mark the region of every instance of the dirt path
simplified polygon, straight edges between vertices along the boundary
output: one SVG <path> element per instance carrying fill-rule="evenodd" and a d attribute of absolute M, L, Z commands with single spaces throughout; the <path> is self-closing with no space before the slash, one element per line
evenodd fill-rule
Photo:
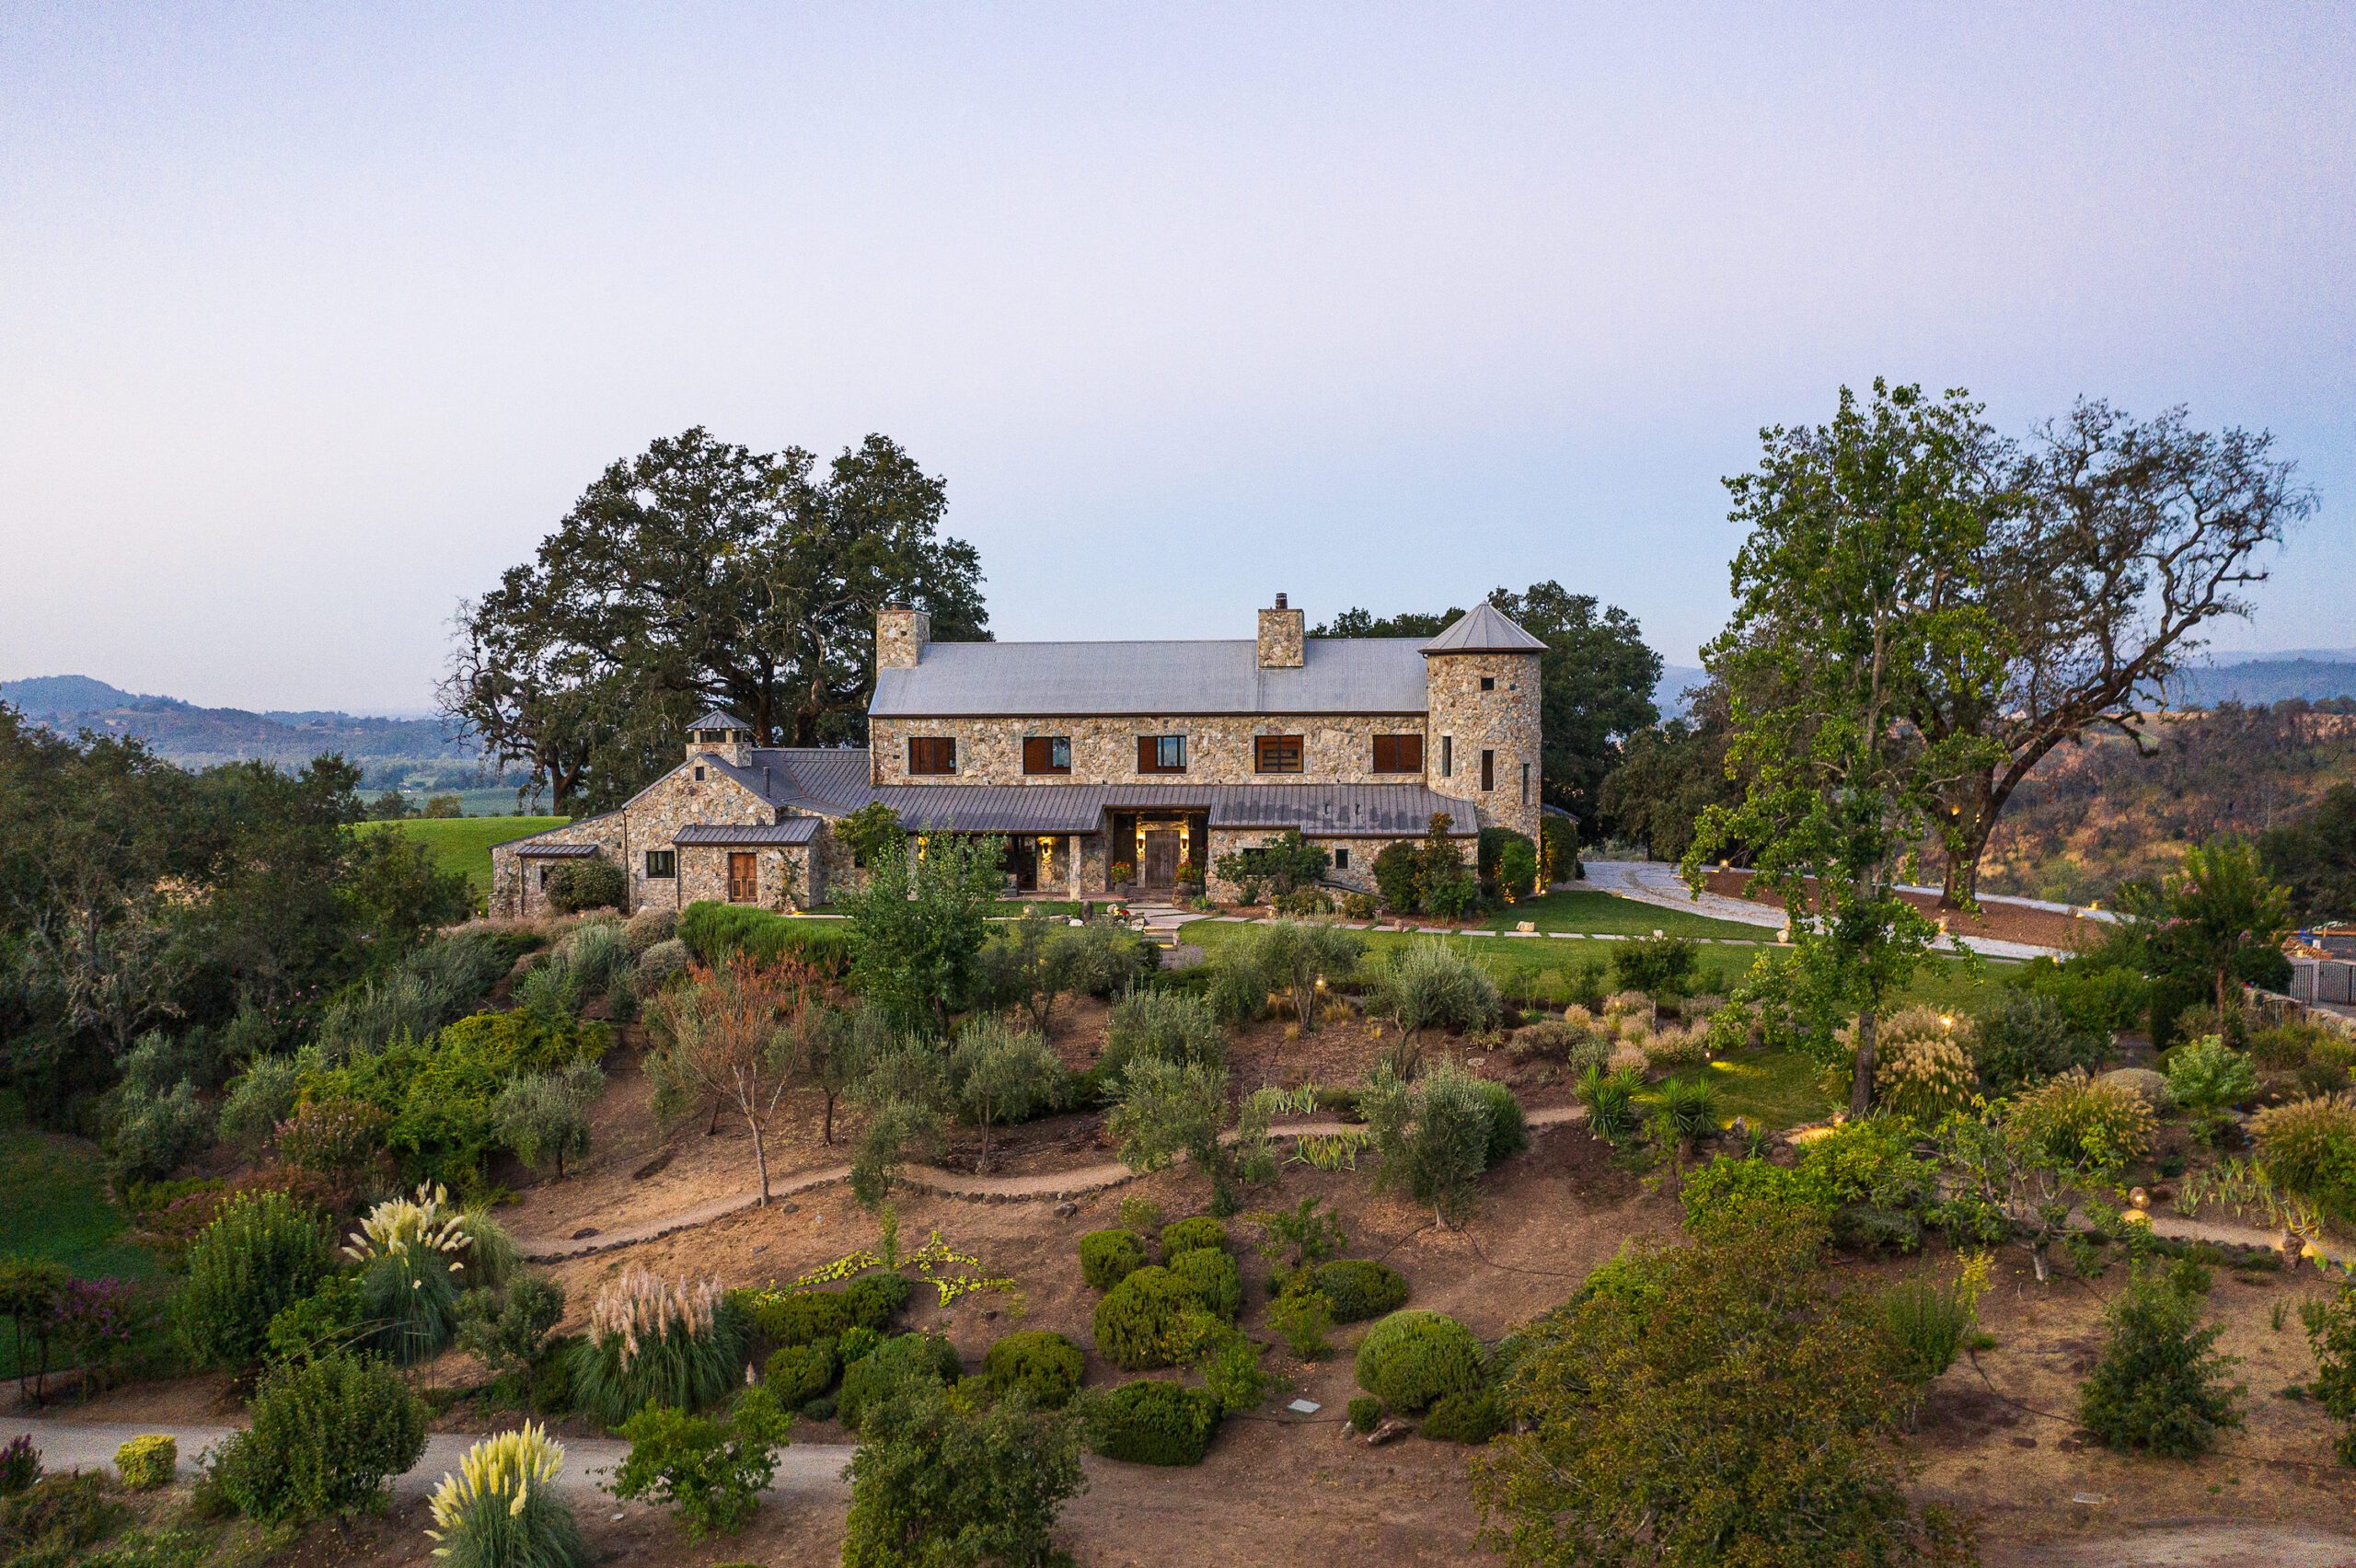
<path fill-rule="evenodd" d="M 1104 1163 L 1068 1170 L 999 1176 L 957 1172 L 929 1166 L 903 1166 L 896 1181 L 910 1188 L 944 1196 L 987 1203 L 1070 1199 L 1133 1181 L 1136 1173 L 1122 1163 Z M 757 1189 L 748 1189 L 622 1229 L 557 1239 L 516 1239 L 517 1245 L 527 1261 L 546 1262 L 596 1254 L 660 1239 L 758 1205 Z M 818 1170 L 770 1183 L 772 1202 L 849 1179 L 848 1164 Z M 1361 1124 L 1315 1121 L 1271 1127 L 1271 1137 L 1325 1136 L 1365 1130 Z M 1587 1113 L 1580 1105 L 1532 1109 L 1526 1117 L 1530 1126 L 1544 1127 L 1582 1120 Z"/>

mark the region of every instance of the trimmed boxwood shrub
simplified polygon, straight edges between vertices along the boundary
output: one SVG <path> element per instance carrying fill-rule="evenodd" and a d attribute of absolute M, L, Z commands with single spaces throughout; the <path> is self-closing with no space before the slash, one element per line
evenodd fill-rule
<path fill-rule="evenodd" d="M 1080 1347 L 1061 1334 L 1045 1331 L 1021 1331 L 1006 1334 L 990 1346 L 982 1362 L 983 1375 L 997 1394 L 1021 1389 L 1037 1408 L 1061 1408 L 1080 1387 L 1084 1371 L 1084 1354 Z"/>
<path fill-rule="evenodd" d="M 1224 1322 L 1233 1323 L 1240 1310 L 1243 1286 L 1236 1260 L 1224 1251 L 1199 1247 L 1178 1253 L 1166 1267 L 1186 1284 L 1205 1309 Z"/>
<path fill-rule="evenodd" d="M 1194 1352 L 1212 1320 L 1192 1283 L 1165 1267 L 1149 1266 L 1130 1274 L 1098 1303 L 1093 1319 L 1094 1339 L 1101 1354 L 1125 1370 L 1139 1370 L 1179 1364 Z"/>
<path fill-rule="evenodd" d="M 1178 1220 L 1164 1226 L 1161 1232 L 1161 1242 L 1163 1260 L 1166 1265 L 1186 1251 L 1200 1249 L 1226 1250 L 1229 1244 L 1229 1236 L 1224 1225 L 1215 1217 L 1203 1216 Z"/>
<path fill-rule="evenodd" d="M 903 1379 L 919 1377 L 945 1386 L 954 1385 L 962 1372 L 962 1364 L 954 1348 L 945 1337 L 935 1333 L 909 1333 L 885 1340 L 874 1351 L 846 1368 L 837 1400 L 837 1412 L 845 1426 L 856 1431 L 866 1413 Z"/>
<path fill-rule="evenodd" d="M 1332 1302 L 1336 1323 L 1365 1321 L 1399 1309 L 1408 1298 L 1407 1284 L 1401 1273 L 1375 1260 L 1339 1259 L 1318 1265 L 1313 1274 L 1314 1286 Z"/>
<path fill-rule="evenodd" d="M 826 1391 L 832 1386 L 837 1368 L 836 1342 L 829 1338 L 805 1344 L 783 1346 L 770 1355 L 764 1367 L 764 1379 L 781 1405 L 794 1410 Z"/>
<path fill-rule="evenodd" d="M 1493 1386 L 1470 1392 L 1445 1395 L 1434 1402 L 1422 1426 L 1423 1435 L 1438 1440 L 1476 1445 L 1484 1444 L 1506 1430 L 1509 1424 L 1502 1399 Z"/>
<path fill-rule="evenodd" d="M 1118 1228 L 1093 1231 L 1080 1237 L 1079 1252 L 1084 1284 L 1100 1292 L 1108 1291 L 1148 1263 L 1143 1240 L 1134 1231 Z"/>
<path fill-rule="evenodd" d="M 1144 1464 L 1186 1467 L 1200 1463 L 1207 1453 L 1221 1418 L 1217 1402 L 1207 1393 L 1169 1381 L 1147 1378 L 1113 1389 L 1092 1402 L 1090 1412 L 1090 1443 L 1094 1451 L 1106 1458 Z"/>
<path fill-rule="evenodd" d="M 775 1347 L 804 1345 L 837 1337 L 854 1323 L 854 1311 L 845 1291 L 798 1290 L 779 1297 L 745 1293 L 738 1298 L 748 1323 L 759 1338 Z"/>
<path fill-rule="evenodd" d="M 619 908 L 626 900 L 626 880 L 620 867 L 600 857 L 565 860 L 549 871 L 544 888 L 549 907 L 562 914 L 595 908 Z"/>
<path fill-rule="evenodd" d="M 913 1290 L 909 1280 L 895 1271 L 866 1274 L 850 1281 L 844 1293 L 851 1324 L 881 1333 L 887 1332 L 900 1310 L 905 1307 Z"/>
<path fill-rule="evenodd" d="M 1351 1398 L 1346 1407 L 1348 1424 L 1359 1433 L 1371 1433 L 1381 1419 L 1383 1412 L 1382 1401 L 1370 1396 L 1362 1395 Z"/>
<path fill-rule="evenodd" d="M 154 1490 L 170 1484 L 175 1476 L 178 1460 L 177 1442 L 171 1435 L 147 1435 L 133 1437 L 119 1446 L 114 1460 L 125 1488 L 133 1491 Z"/>
<path fill-rule="evenodd" d="M 1394 1410 L 1420 1412 L 1446 1395 L 1478 1392 L 1485 1383 L 1481 1347 L 1472 1332 L 1454 1320 L 1436 1311 L 1412 1309 L 1394 1312 L 1378 1322 L 1359 1346 L 1356 1367 L 1357 1383 Z"/>

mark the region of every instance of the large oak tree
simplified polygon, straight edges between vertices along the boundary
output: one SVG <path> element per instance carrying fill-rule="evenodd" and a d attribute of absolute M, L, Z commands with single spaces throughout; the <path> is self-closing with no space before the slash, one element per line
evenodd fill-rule
<path fill-rule="evenodd" d="M 816 744 L 863 738 L 877 609 L 893 601 L 929 610 L 936 638 L 966 640 L 987 638 L 977 552 L 939 533 L 947 490 L 890 439 L 873 434 L 825 466 L 798 446 L 769 454 L 718 441 L 699 426 L 606 468 L 526 562 L 507 571 L 495 589 L 460 609 L 458 647 L 441 693 L 443 707 L 502 762 L 524 762 L 562 807 L 613 805 L 675 755 L 680 726 L 706 707 L 724 707 L 746 721 L 760 744 Z"/>

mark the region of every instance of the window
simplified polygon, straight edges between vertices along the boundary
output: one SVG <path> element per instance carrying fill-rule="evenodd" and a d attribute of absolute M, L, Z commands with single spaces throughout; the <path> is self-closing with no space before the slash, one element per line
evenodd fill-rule
<path fill-rule="evenodd" d="M 676 850 L 647 850 L 644 857 L 645 877 L 652 879 L 666 879 L 676 877 Z"/>
<path fill-rule="evenodd" d="M 538 870 L 538 885 L 545 891 L 549 882 L 551 868 L 544 864 Z"/>
<path fill-rule="evenodd" d="M 1494 691 L 1496 685 L 1496 677 L 1492 675 L 1484 675 L 1480 677 L 1480 690 L 1485 693 Z"/>
<path fill-rule="evenodd" d="M 1443 777 L 1452 777 L 1452 736 L 1443 735 L 1441 740 L 1439 773 Z"/>
<path fill-rule="evenodd" d="M 1070 771 L 1070 744 L 1068 736 L 1034 736 L 1023 739 L 1023 772 L 1028 775 L 1068 775 Z"/>
<path fill-rule="evenodd" d="M 1495 754 L 1493 750 L 1484 749 L 1481 754 L 1481 788 L 1484 792 L 1494 790 L 1494 767 Z"/>
<path fill-rule="evenodd" d="M 1303 771 L 1303 738 L 1299 735 L 1262 735 L 1255 737 L 1255 771 L 1265 774 L 1297 774 Z"/>
<path fill-rule="evenodd" d="M 1186 739 L 1183 734 L 1138 737 L 1138 772 L 1142 773 L 1184 773 L 1186 769 Z"/>
<path fill-rule="evenodd" d="M 1334 869 L 1345 870 L 1348 869 L 1350 851 L 1345 847 L 1336 847 L 1333 855 Z"/>
<path fill-rule="evenodd" d="M 1530 802 L 1530 765 L 1524 762 L 1520 768 L 1520 803 L 1527 806 Z"/>
<path fill-rule="evenodd" d="M 1424 736 L 1415 733 L 1376 734 L 1372 740 L 1372 771 L 1379 773 L 1418 773 L 1422 771 Z"/>
<path fill-rule="evenodd" d="M 693 778 L 695 781 L 703 781 L 705 774 L 704 767 L 699 765 L 693 768 Z"/>
<path fill-rule="evenodd" d="M 950 775 L 956 773 L 956 744 L 953 737 L 911 737 L 908 742 L 908 771 L 914 775 Z"/>

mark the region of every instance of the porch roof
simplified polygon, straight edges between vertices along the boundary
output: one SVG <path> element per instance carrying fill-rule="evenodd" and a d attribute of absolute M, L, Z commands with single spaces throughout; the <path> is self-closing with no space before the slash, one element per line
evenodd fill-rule
<path fill-rule="evenodd" d="M 794 817 L 774 824 L 689 824 L 678 828 L 672 842 L 681 846 L 786 846 L 809 844 L 814 840 L 821 823 L 817 817 Z"/>

